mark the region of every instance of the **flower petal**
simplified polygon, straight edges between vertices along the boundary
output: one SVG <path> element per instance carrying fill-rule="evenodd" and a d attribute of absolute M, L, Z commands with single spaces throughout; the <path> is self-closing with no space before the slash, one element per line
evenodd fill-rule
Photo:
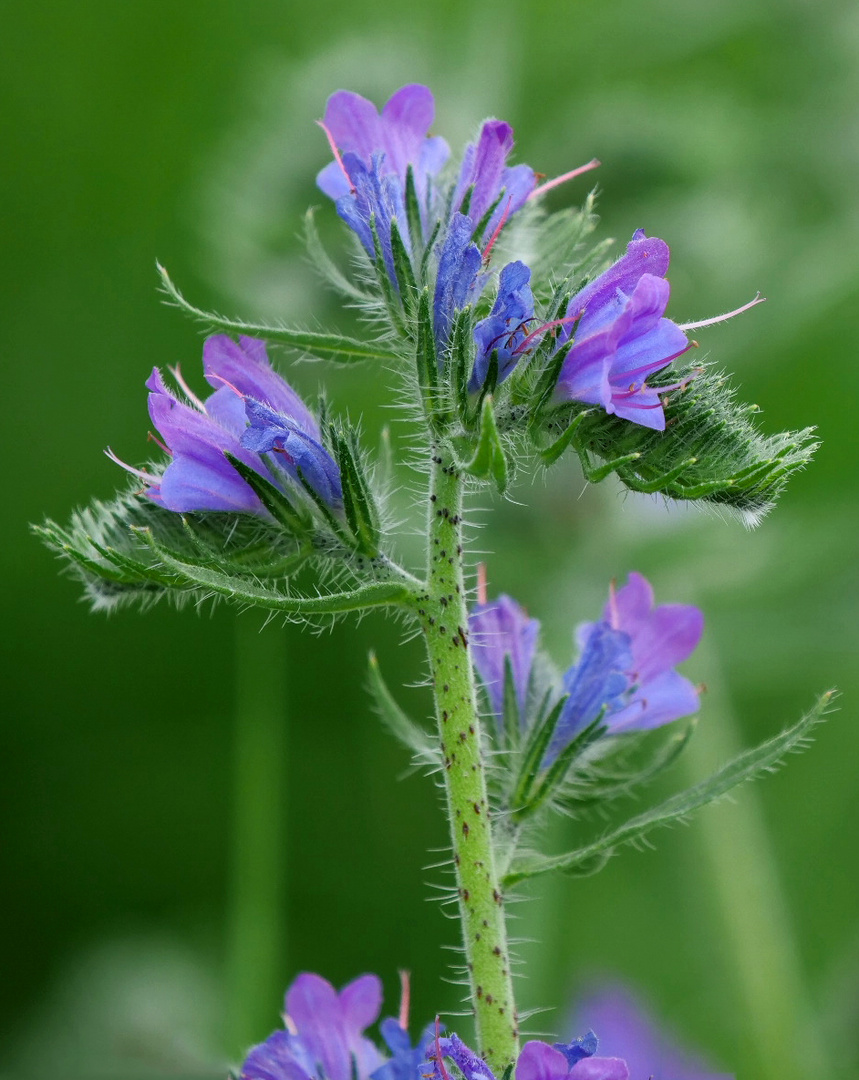
<path fill-rule="evenodd" d="M 569 1071 L 569 1064 L 563 1053 L 544 1042 L 535 1040 L 526 1043 L 522 1049 L 516 1065 L 515 1074 L 515 1080 L 565 1080 Z"/>

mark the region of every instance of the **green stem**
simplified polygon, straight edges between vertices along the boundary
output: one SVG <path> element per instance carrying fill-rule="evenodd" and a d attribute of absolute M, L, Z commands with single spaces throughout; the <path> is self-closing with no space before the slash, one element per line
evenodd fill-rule
<path fill-rule="evenodd" d="M 426 592 L 417 599 L 417 611 L 427 642 L 444 767 L 442 771 L 449 822 L 468 981 L 480 1053 L 498 1073 L 518 1056 L 518 1019 L 513 994 L 503 897 L 496 869 L 474 680 L 468 652 L 468 615 L 463 574 L 462 525 L 463 482 L 449 448 L 433 448 L 428 533 L 428 575 Z"/>

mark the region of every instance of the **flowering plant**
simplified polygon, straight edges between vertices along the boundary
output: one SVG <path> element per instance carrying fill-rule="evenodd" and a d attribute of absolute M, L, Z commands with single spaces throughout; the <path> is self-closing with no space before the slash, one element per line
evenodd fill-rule
<path fill-rule="evenodd" d="M 148 381 L 149 411 L 167 459 L 125 468 L 134 482 L 111 503 L 95 503 L 62 527 L 50 521 L 36 530 L 78 575 L 94 608 L 214 596 L 310 623 L 379 607 L 399 615 L 424 636 L 436 712 L 433 729 L 408 717 L 389 691 L 374 657 L 369 671 L 378 710 L 388 727 L 439 780 L 444 795 L 476 1053 L 436 1022 L 413 1047 L 407 1032 L 407 1004 L 381 1027 L 387 1056 L 363 1035 L 382 1007 L 378 979 L 364 975 L 338 992 L 317 975 L 301 975 L 287 994 L 286 1027 L 252 1050 L 240 1071 L 246 1080 L 448 1080 L 451 1069 L 467 1080 L 561 1080 L 621 1080 L 630 1074 L 621 1058 L 602 1056 L 592 1031 L 564 1043 L 527 1042 L 521 1049 L 504 900 L 517 882 L 553 871 L 593 873 L 615 852 L 778 764 L 821 717 L 826 698 L 800 721 L 701 781 L 561 855 L 540 850 L 544 823 L 557 811 L 570 813 L 638 791 L 671 764 L 690 739 L 690 725 L 654 741 L 643 735 L 696 714 L 700 690 L 675 668 L 691 657 L 703 631 L 703 614 L 690 604 L 655 603 L 651 585 L 636 571 L 619 587 L 611 583 L 602 615 L 577 629 L 577 661 L 558 677 L 538 651 L 539 623 L 508 595 L 489 601 L 484 577 L 469 551 L 462 523 L 474 491 L 507 491 L 519 475 L 551 466 L 570 449 L 594 484 L 614 473 L 628 489 L 729 508 L 750 524 L 758 521 L 816 448 L 811 430 L 764 435 L 754 421 L 755 407 L 739 405 L 722 374 L 685 358 L 698 344 L 687 335 L 753 307 L 760 296 L 727 315 L 681 324 L 669 318 L 668 244 L 638 229 L 621 258 L 605 266 L 601 247 L 587 253 L 584 242 L 594 226 L 592 196 L 581 210 L 545 211 L 544 194 L 597 166 L 594 161 L 546 183 L 527 165 L 510 163 L 514 135 L 508 123 L 488 119 L 454 165 L 446 141 L 430 133 L 435 108 L 429 89 L 412 84 L 397 91 L 381 111 L 357 94 L 341 91 L 330 97 L 322 123 L 333 157 L 317 182 L 353 235 L 353 273 L 345 275 L 326 254 L 310 220 L 309 249 L 322 275 L 367 318 L 368 338 L 234 321 L 192 306 L 161 269 L 163 287 L 172 303 L 216 332 L 204 344 L 202 369 L 213 393 L 199 399 L 175 368 L 176 393 L 156 367 Z M 324 400 L 308 406 L 269 361 L 265 342 L 334 363 L 364 363 L 389 374 L 419 427 L 410 453 L 421 469 L 426 548 L 423 568 L 408 567 L 396 555 L 396 529 L 385 512 L 386 472 L 365 448 L 359 429 Z"/>

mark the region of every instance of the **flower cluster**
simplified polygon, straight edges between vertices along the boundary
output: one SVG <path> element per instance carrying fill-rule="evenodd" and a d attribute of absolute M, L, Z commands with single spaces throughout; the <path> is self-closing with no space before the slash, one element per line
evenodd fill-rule
<path fill-rule="evenodd" d="M 277 1031 L 249 1052 L 239 1072 L 240 1080 L 451 1080 L 443 1059 L 451 1059 L 465 1080 L 496 1080 L 489 1066 L 455 1035 L 442 1036 L 438 1028 L 427 1027 L 415 1047 L 408 1037 L 407 992 L 398 1018 L 384 1019 L 379 1028 L 389 1054 L 383 1054 L 363 1032 L 376 1021 L 381 1011 L 382 993 L 380 980 L 374 975 L 361 976 L 338 991 L 317 974 L 300 974 L 285 994 L 285 1030 Z M 623 1060 L 596 1056 L 599 1043 L 592 1030 L 585 1036 L 566 1044 L 526 1043 L 516 1064 L 515 1080 L 627 1080 L 629 1075 Z"/>
<path fill-rule="evenodd" d="M 551 188 L 600 164 L 596 160 L 538 187 L 535 172 L 526 164 L 508 165 L 514 144 L 513 131 L 508 123 L 493 119 L 484 122 L 475 142 L 467 144 L 455 179 L 445 178 L 449 149 L 444 140 L 429 134 L 434 117 L 434 101 L 428 88 L 415 84 L 398 89 L 379 113 L 371 102 L 357 94 L 340 90 L 329 98 L 322 123 L 335 158 L 318 176 L 319 188 L 335 201 L 339 216 L 352 228 L 367 254 L 397 291 L 402 291 L 394 250 L 395 231 L 412 263 L 412 276 L 432 289 L 433 327 L 439 361 L 443 367 L 456 314 L 478 303 L 491 278 L 489 266 L 497 237 L 516 214 Z M 544 339 L 550 342 L 549 354 L 564 353 L 554 389 L 555 402 L 572 401 L 601 406 L 606 412 L 654 430 L 665 430 L 663 394 L 684 384 L 650 386 L 648 381 L 691 347 L 685 331 L 731 317 L 735 312 L 699 323 L 680 325 L 665 317 L 671 287 L 665 277 L 669 261 L 668 244 L 638 229 L 620 260 L 572 296 L 562 316 L 539 322 L 530 283 L 532 269 L 517 259 L 500 268 L 492 311 L 473 325 L 473 359 L 467 388 L 474 394 L 483 388 L 492 369 L 496 386 L 527 361 Z M 429 275 L 421 281 L 425 245 L 430 245 Z M 418 212 L 408 213 L 411 199 Z"/>
<path fill-rule="evenodd" d="M 669 604 L 654 606 L 653 588 L 641 574 L 632 572 L 626 585 L 612 589 L 601 619 L 578 627 L 576 636 L 580 658 L 563 674 L 563 702 L 546 759 L 549 763 L 581 731 L 600 716 L 609 734 L 651 729 L 696 712 L 698 705 L 698 690 L 674 669 L 695 650 L 704 628 L 701 610 L 691 605 Z M 506 671 L 511 673 L 521 728 L 528 725 L 528 704 L 539 626 L 511 597 L 502 595 L 495 601 L 478 603 L 470 614 L 470 634 L 474 664 L 486 690 L 491 709 L 500 727 L 504 722 Z"/>
<path fill-rule="evenodd" d="M 119 463 L 144 481 L 147 497 L 170 511 L 229 511 L 265 515 L 264 506 L 256 492 L 230 463 L 227 454 L 279 489 L 296 491 L 308 486 L 328 507 L 338 507 L 343 496 L 339 468 L 323 445 L 319 425 L 303 401 L 269 363 L 264 342 L 245 336 L 235 342 L 223 334 L 207 338 L 203 350 L 203 374 L 215 391 L 203 401 L 191 391 L 176 368 L 172 373 L 185 395 L 185 401 L 171 391 L 157 367 L 147 381 L 150 416 L 163 441 L 162 447 L 172 459 L 160 476 Z"/>

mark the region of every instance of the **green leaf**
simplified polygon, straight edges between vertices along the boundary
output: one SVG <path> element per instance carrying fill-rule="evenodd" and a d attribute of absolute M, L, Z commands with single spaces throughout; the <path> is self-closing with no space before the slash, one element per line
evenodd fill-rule
<path fill-rule="evenodd" d="M 414 307 L 415 299 L 417 295 L 417 286 L 410 257 L 403 240 L 395 218 L 391 223 L 391 243 L 395 272 L 399 286 L 400 294 L 407 311 L 411 312 Z"/>
<path fill-rule="evenodd" d="M 520 819 L 535 812 L 550 798 L 566 779 L 572 766 L 585 750 L 604 735 L 607 730 L 604 723 L 604 716 L 602 711 L 599 716 L 577 734 L 559 754 L 546 771 L 538 788 L 533 794 L 528 794 L 525 802 L 515 808 L 515 813 Z"/>
<path fill-rule="evenodd" d="M 231 333 L 262 338 L 322 357 L 344 363 L 351 363 L 370 359 L 387 361 L 396 360 L 396 354 L 380 346 L 341 335 L 299 330 L 286 327 L 252 323 L 241 320 L 229 319 L 216 313 L 205 311 L 189 303 L 175 286 L 164 267 L 156 263 L 161 278 L 163 289 L 172 303 L 194 319 L 211 327 Z"/>
<path fill-rule="evenodd" d="M 378 554 L 380 534 L 379 514 L 361 463 L 360 452 L 354 431 L 337 430 L 332 438 L 335 454 L 341 475 L 344 509 L 350 529 L 361 552 L 372 559 Z"/>
<path fill-rule="evenodd" d="M 307 535 L 312 525 L 307 514 L 293 504 L 284 492 L 252 468 L 226 450 L 224 455 L 230 464 L 254 491 L 271 515 L 291 533 L 297 536 Z"/>
<path fill-rule="evenodd" d="M 241 604 L 289 614 L 308 615 L 326 615 L 389 606 L 407 606 L 412 597 L 410 590 L 404 585 L 394 582 L 382 582 L 367 584 L 356 589 L 339 593 L 323 594 L 313 597 L 291 595 L 246 579 L 191 564 L 178 557 L 152 536 L 151 531 L 145 530 L 141 534 L 166 566 L 191 585 L 198 586 Z"/>
<path fill-rule="evenodd" d="M 541 451 L 541 457 L 545 465 L 550 465 L 557 461 L 570 444 L 580 425 L 589 414 L 591 410 L 585 410 L 576 415 L 559 438 L 547 448 Z"/>
<path fill-rule="evenodd" d="M 531 727 L 521 757 L 518 775 L 510 801 L 510 806 L 516 810 L 527 803 L 533 784 L 535 783 L 568 695 L 562 695 L 545 717 Z"/>
<path fill-rule="evenodd" d="M 506 457 L 495 420 L 492 396 L 487 395 L 483 400 L 480 418 L 480 430 L 474 456 L 464 467 L 465 471 L 481 479 L 493 479 L 500 493 L 505 491 L 507 485 L 508 473 Z"/>
<path fill-rule="evenodd" d="M 430 424 L 435 426 L 440 418 L 439 381 L 438 361 L 429 295 L 429 289 L 425 288 L 420 294 L 418 302 L 416 347 L 415 357 L 418 385 L 423 399 L 425 414 Z"/>
<path fill-rule="evenodd" d="M 659 376 L 665 381 L 684 383 L 684 387 L 665 394 L 666 430 L 656 431 L 607 413 L 602 409 L 571 403 L 545 414 L 536 409 L 537 420 L 529 429 L 541 452 L 549 435 L 554 445 L 580 413 L 588 412 L 571 434 L 570 445 L 579 456 L 586 474 L 595 483 L 613 470 L 630 489 L 650 493 L 658 492 L 680 500 L 702 500 L 737 510 L 748 525 L 754 525 L 770 509 L 792 475 L 808 464 L 818 445 L 811 428 L 765 436 L 755 424 L 756 410 L 738 403 L 726 378 L 710 369 L 688 367 L 679 371 L 667 370 Z M 601 465 L 591 463 L 594 456 L 601 459 Z"/>
<path fill-rule="evenodd" d="M 437 763 L 441 761 L 441 754 L 436 740 L 420 725 L 411 719 L 402 709 L 392 695 L 381 673 L 376 656 L 371 652 L 369 656 L 369 687 L 374 700 L 379 717 L 390 733 L 413 752 L 422 762 Z"/>
<path fill-rule="evenodd" d="M 514 864 L 504 880 L 506 886 L 555 870 L 571 873 L 589 873 L 602 867 L 616 848 L 642 840 L 654 829 L 684 820 L 697 809 L 717 800 L 738 785 L 776 768 L 788 753 L 803 748 L 813 727 L 822 720 L 834 694 L 830 690 L 822 696 L 813 708 L 794 725 L 757 747 L 743 752 L 709 778 L 666 800 L 657 806 L 631 819 L 621 826 L 580 849 L 558 856 L 529 856 Z"/>
<path fill-rule="evenodd" d="M 304 240 L 309 257 L 322 278 L 341 294 L 350 299 L 364 304 L 374 301 L 374 297 L 355 286 L 342 272 L 329 256 L 322 243 L 315 224 L 315 208 L 309 208 L 304 217 Z"/>

